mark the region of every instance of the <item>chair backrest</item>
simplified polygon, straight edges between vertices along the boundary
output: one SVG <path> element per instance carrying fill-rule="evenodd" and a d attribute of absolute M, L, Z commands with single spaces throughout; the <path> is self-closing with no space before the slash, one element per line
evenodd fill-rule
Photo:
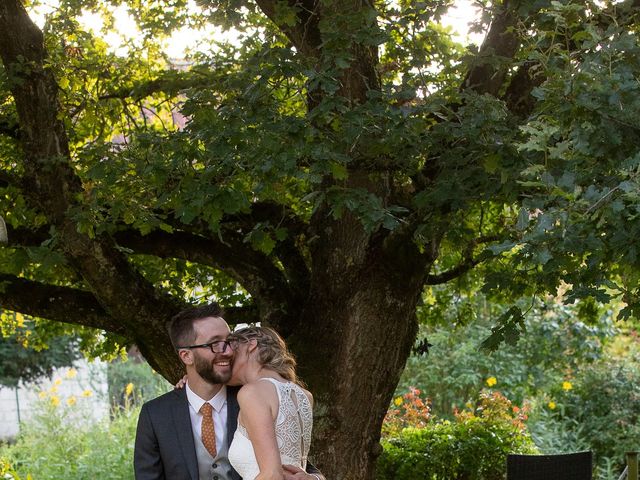
<path fill-rule="evenodd" d="M 530 455 L 510 454 L 507 458 L 507 480 L 592 480 L 592 452 L 590 451 L 563 454 L 547 455 Z"/>

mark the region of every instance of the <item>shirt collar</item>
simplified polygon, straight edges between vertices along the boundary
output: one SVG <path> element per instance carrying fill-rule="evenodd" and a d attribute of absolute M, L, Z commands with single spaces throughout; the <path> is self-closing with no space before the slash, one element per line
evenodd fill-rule
<path fill-rule="evenodd" d="M 199 397 L 196 393 L 192 391 L 187 383 L 185 386 L 187 398 L 189 403 L 194 409 L 198 413 L 203 404 L 208 401 L 217 412 L 220 412 L 224 406 L 226 402 L 226 385 L 223 385 L 213 398 L 206 400 Z"/>

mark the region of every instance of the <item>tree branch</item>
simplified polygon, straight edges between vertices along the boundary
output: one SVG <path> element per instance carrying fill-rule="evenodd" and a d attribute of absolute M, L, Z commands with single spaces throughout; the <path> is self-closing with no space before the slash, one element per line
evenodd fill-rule
<path fill-rule="evenodd" d="M 638 21 L 638 17 L 640 14 L 640 0 L 627 0 L 611 5 L 597 14 L 595 20 L 596 26 L 604 31 L 614 22 L 619 26 L 625 26 L 630 25 Z"/>
<path fill-rule="evenodd" d="M 510 8 L 509 1 L 507 0 L 501 6 L 497 6 L 488 32 L 478 54 L 474 65 L 468 73 L 463 83 L 462 90 L 472 90 L 480 94 L 486 93 L 497 96 L 505 80 L 511 60 L 516 53 L 519 43 L 515 30 L 516 23 L 518 18 L 514 8 Z"/>
<path fill-rule="evenodd" d="M 508 109 L 514 114 L 522 118 L 527 117 L 534 109 L 536 101 L 531 94 L 534 88 L 540 85 L 546 80 L 546 76 L 541 72 L 535 72 L 541 66 L 536 62 L 529 61 L 520 66 L 517 71 L 513 76 L 503 98 Z"/>
<path fill-rule="evenodd" d="M 109 332 L 126 335 L 126 331 L 124 327 L 107 314 L 91 293 L 75 288 L 50 285 L 6 274 L 0 274 L 0 308 L 20 312 L 31 316 L 105 330 Z"/>
<path fill-rule="evenodd" d="M 254 228 L 257 223 L 267 223 L 274 228 L 286 228 L 288 235 L 286 239 L 277 243 L 274 252 L 280 262 L 291 287 L 298 287 L 298 294 L 306 295 L 309 281 L 310 273 L 303 256 L 295 243 L 295 237 L 306 234 L 308 225 L 287 206 L 273 202 L 256 202 L 251 205 L 251 212 L 244 214 L 228 215 L 223 218 L 220 225 L 224 228 L 222 244 L 233 243 L 235 252 L 248 250 L 250 256 L 262 255 L 247 246 L 242 238 L 237 238 L 238 234 L 246 235 Z M 183 230 L 200 237 L 211 238 L 212 233 L 208 225 L 203 222 L 196 222 L 186 225 L 176 218 L 168 218 L 169 223 L 178 230 Z M 269 268 L 265 271 L 268 275 L 262 278 L 268 278 L 272 273 Z M 258 265 L 262 264 L 263 260 L 259 260 Z M 207 262 L 205 264 L 218 266 Z M 239 278 L 233 277 L 242 283 Z M 272 262 L 267 259 L 272 267 Z"/>
<path fill-rule="evenodd" d="M 278 0 L 256 0 L 257 4 L 262 11 L 287 37 L 299 52 L 308 57 L 314 57 L 318 56 L 318 50 L 322 42 L 319 26 L 319 0 L 288 0 L 288 4 L 295 12 L 298 21 L 293 25 L 282 22 L 282 14 L 278 15 L 278 8 L 281 8 Z"/>
<path fill-rule="evenodd" d="M 206 87 L 210 87 L 213 83 L 210 77 L 201 74 L 190 72 L 170 71 L 155 79 L 137 84 L 130 87 L 124 88 L 99 96 L 99 100 L 118 99 L 130 99 L 135 101 L 139 101 L 147 97 L 157 93 L 164 93 L 171 96 L 174 96 L 185 90 L 192 88 Z"/>
<path fill-rule="evenodd" d="M 430 285 L 436 285 L 445 283 L 462 275 L 469 271 L 480 263 L 480 261 L 473 259 L 469 259 L 466 261 L 461 263 L 455 267 L 449 270 L 436 275 L 428 275 L 426 279 L 425 284 Z"/>
<path fill-rule="evenodd" d="M 463 261 L 455 267 L 439 274 L 433 275 L 428 275 L 425 282 L 428 285 L 436 285 L 446 283 L 451 280 L 459 277 L 463 275 L 485 260 L 486 258 L 481 259 L 473 258 L 472 254 L 475 247 L 481 244 L 492 242 L 501 239 L 502 237 L 495 235 L 484 235 L 472 240 L 466 248 Z"/>
<path fill-rule="evenodd" d="M 511 112 L 522 118 L 526 117 L 533 111 L 536 102 L 531 93 L 535 87 L 540 86 L 546 79 L 539 62 L 527 61 L 518 68 L 517 72 L 513 75 L 504 95 L 503 99 Z M 637 22 L 640 11 L 640 0 L 628 0 L 616 4 L 595 14 L 593 18 L 584 17 L 584 21 L 592 24 L 603 33 L 614 23 L 620 27 Z M 579 48 L 575 41 L 569 40 L 570 49 Z"/>
<path fill-rule="evenodd" d="M 299 298 L 304 297 L 309 294 L 310 278 L 310 271 L 303 256 L 296 245 L 293 237 L 289 236 L 283 241 L 278 243 L 275 248 L 275 252 L 283 267 L 290 288 L 294 289 L 293 294 Z"/>
<path fill-rule="evenodd" d="M 280 311 L 290 300 L 290 289 L 283 274 L 270 260 L 267 256 L 253 249 L 240 238 L 225 233 L 223 241 L 179 231 L 171 233 L 155 231 L 145 235 L 130 230 L 116 233 L 114 237 L 119 244 L 138 253 L 153 255 L 164 258 L 169 257 L 183 259 L 220 269 L 243 286 L 258 303 L 262 314 L 275 308 Z"/>
<path fill-rule="evenodd" d="M 224 318 L 230 326 L 234 326 L 240 324 L 253 324 L 261 321 L 258 310 L 254 305 L 247 305 L 249 306 L 231 307 L 224 307 L 223 310 Z"/>
<path fill-rule="evenodd" d="M 283 227 L 295 235 L 303 233 L 307 226 L 288 206 L 272 202 L 256 202 L 251 205 L 251 211 L 246 214 L 226 215 L 221 222 L 224 225 L 240 225 L 245 231 L 249 231 L 259 222 L 268 222 L 274 227 Z"/>

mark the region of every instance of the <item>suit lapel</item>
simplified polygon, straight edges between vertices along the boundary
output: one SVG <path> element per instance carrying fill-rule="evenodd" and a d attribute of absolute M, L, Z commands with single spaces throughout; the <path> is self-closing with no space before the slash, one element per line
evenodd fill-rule
<path fill-rule="evenodd" d="M 187 468 L 192 480 L 198 480 L 199 476 L 197 459 L 189 411 L 189 404 L 186 395 L 185 388 L 175 390 L 176 397 L 172 407 L 171 413 L 178 439 L 178 444 L 186 461 Z"/>
<path fill-rule="evenodd" d="M 239 406 L 237 400 L 237 393 L 240 387 L 231 387 L 227 386 L 227 430 L 228 446 L 230 446 L 234 436 L 237 426 L 237 422 L 239 410 Z"/>
<path fill-rule="evenodd" d="M 230 447 L 236 431 L 239 411 L 239 406 L 237 400 L 237 393 L 240 387 L 233 387 L 227 386 L 227 429 L 228 447 Z M 242 480 L 236 471 L 232 469 L 232 478 L 236 480 Z"/>

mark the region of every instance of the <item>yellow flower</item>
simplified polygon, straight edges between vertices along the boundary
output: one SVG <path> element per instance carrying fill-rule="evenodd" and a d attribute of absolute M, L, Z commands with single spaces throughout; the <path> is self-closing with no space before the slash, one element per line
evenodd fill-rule
<path fill-rule="evenodd" d="M 572 389 L 572 385 L 571 382 L 567 381 L 564 381 L 562 384 L 562 386 L 563 390 L 568 391 Z"/>
<path fill-rule="evenodd" d="M 47 392 L 45 391 L 41 391 L 38 393 L 38 397 L 41 399 L 42 399 L 46 398 L 47 394 Z"/>
<path fill-rule="evenodd" d="M 488 378 L 487 378 L 486 382 L 487 386 L 492 387 L 497 384 L 497 379 L 493 376 Z"/>
<path fill-rule="evenodd" d="M 548 407 L 549 409 L 554 410 L 556 407 L 556 403 L 554 401 L 550 401 L 549 403 L 548 401 Z"/>
<path fill-rule="evenodd" d="M 125 388 L 125 394 L 126 396 L 130 396 L 132 393 L 134 388 L 134 384 L 130 382 L 130 383 L 127 384 Z"/>
<path fill-rule="evenodd" d="M 66 403 L 68 404 L 66 405 L 72 406 L 76 404 L 77 400 L 75 396 L 72 396 L 68 398 Z"/>
<path fill-rule="evenodd" d="M 22 328 L 24 325 L 24 317 L 21 313 L 17 313 L 17 311 L 15 315 L 17 326 L 18 327 Z"/>
<path fill-rule="evenodd" d="M 51 393 L 57 393 L 58 389 L 59 388 L 55 385 L 51 387 L 50 386 L 49 391 Z"/>
<path fill-rule="evenodd" d="M 394 399 L 394 403 L 397 407 L 398 406 L 402 405 L 403 401 L 402 397 L 399 396 Z"/>
<path fill-rule="evenodd" d="M 91 397 L 93 394 L 93 392 L 91 390 L 87 389 L 82 392 L 81 396 L 87 398 L 87 397 Z"/>
<path fill-rule="evenodd" d="M 66 372 L 65 376 L 69 379 L 75 378 L 77 375 L 77 371 L 76 369 L 72 367 Z"/>
<path fill-rule="evenodd" d="M 54 395 L 50 397 L 50 402 L 52 406 L 56 407 L 59 405 L 60 401 L 59 397 L 58 397 Z"/>
<path fill-rule="evenodd" d="M 56 378 L 54 382 L 54 385 L 58 386 L 59 385 L 63 382 L 62 381 L 60 378 Z"/>
<path fill-rule="evenodd" d="M 0 478 L 14 478 L 13 474 L 11 473 L 12 467 L 12 465 L 5 459 L 0 459 L 0 475 L 3 475 Z"/>

